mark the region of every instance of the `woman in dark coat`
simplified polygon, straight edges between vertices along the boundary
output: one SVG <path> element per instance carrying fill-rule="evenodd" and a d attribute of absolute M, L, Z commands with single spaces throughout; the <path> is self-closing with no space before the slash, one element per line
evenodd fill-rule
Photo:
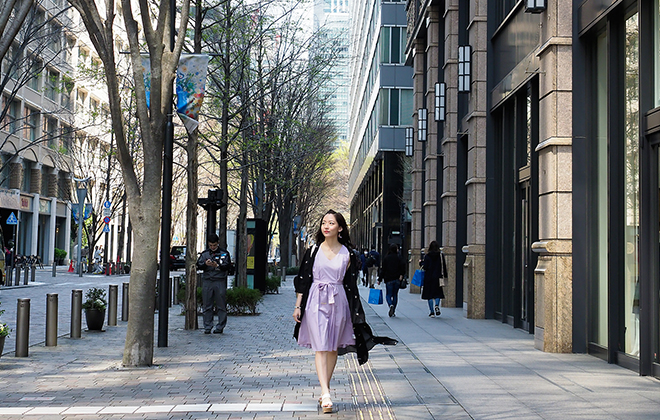
<path fill-rule="evenodd" d="M 444 255 L 440 251 L 437 241 L 432 241 L 429 246 L 426 254 L 421 264 L 425 271 L 421 299 L 427 299 L 430 311 L 429 317 L 433 317 L 440 316 L 440 300 L 444 298 L 443 287 L 447 276 L 447 272 Z"/>

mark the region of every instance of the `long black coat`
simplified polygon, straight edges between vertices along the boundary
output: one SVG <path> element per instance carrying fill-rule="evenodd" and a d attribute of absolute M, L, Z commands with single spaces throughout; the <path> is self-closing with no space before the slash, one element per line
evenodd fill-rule
<path fill-rule="evenodd" d="M 447 279 L 447 272 L 444 255 L 439 252 L 432 252 L 425 255 L 422 265 L 425 271 L 424 278 L 424 285 L 422 289 L 422 299 L 445 298 L 442 286 L 440 285 L 441 279 Z"/>
<path fill-rule="evenodd" d="M 350 263 L 343 280 L 343 286 L 348 300 L 356 345 L 338 349 L 338 354 L 342 355 L 351 352 L 356 352 L 359 364 L 365 364 L 368 360 L 368 351 L 377 344 L 388 344 L 393 345 L 398 342 L 388 337 L 375 337 L 365 319 L 365 314 L 361 302 L 357 282 L 360 265 L 354 253 L 350 251 Z M 305 309 L 313 279 L 313 264 L 320 247 L 315 245 L 307 249 L 301 262 L 298 275 L 294 279 L 294 285 L 296 293 L 302 293 L 300 321 L 304 317 Z M 298 339 L 300 323 L 296 322 L 293 338 Z"/>

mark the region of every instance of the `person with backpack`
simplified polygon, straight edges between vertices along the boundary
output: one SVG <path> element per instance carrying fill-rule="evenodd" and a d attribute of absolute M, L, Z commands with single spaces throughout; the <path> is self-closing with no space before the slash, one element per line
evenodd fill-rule
<path fill-rule="evenodd" d="M 380 263 L 380 254 L 376 251 L 375 246 L 372 246 L 371 250 L 367 257 L 367 261 L 366 261 L 368 269 L 368 282 L 370 288 L 374 288 L 374 285 L 377 280 Z"/>
<path fill-rule="evenodd" d="M 393 243 L 389 245 L 389 249 L 387 254 L 383 259 L 383 260 L 378 283 L 380 284 L 381 280 L 385 282 L 386 290 L 386 298 L 389 309 L 388 317 L 394 317 L 396 308 L 398 301 L 398 293 L 405 274 L 405 263 L 399 255 L 397 244 Z"/>

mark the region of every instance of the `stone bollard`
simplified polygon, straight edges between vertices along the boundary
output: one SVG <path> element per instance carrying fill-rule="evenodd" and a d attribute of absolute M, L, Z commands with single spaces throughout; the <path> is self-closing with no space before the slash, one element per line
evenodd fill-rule
<path fill-rule="evenodd" d="M 17 307 L 16 330 L 16 336 L 15 357 L 28 357 L 29 337 L 29 329 L 30 307 L 30 299 L 18 299 Z"/>
<path fill-rule="evenodd" d="M 129 313 L 129 283 L 125 281 L 122 285 L 122 321 L 128 321 Z"/>
<path fill-rule="evenodd" d="M 57 335 L 58 323 L 58 294 L 53 293 L 49 293 L 47 296 L 46 319 L 46 346 L 57 346 L 57 341 L 58 333 Z"/>
<path fill-rule="evenodd" d="M 117 326 L 117 316 L 118 294 L 118 285 L 109 285 L 108 302 L 108 326 Z"/>
<path fill-rule="evenodd" d="M 71 327 L 70 338 L 81 338 L 82 307 L 82 290 L 76 289 L 72 290 L 71 313 Z"/>

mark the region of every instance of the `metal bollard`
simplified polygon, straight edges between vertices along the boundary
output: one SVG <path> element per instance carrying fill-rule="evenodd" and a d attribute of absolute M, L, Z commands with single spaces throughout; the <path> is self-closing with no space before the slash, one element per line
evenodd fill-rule
<path fill-rule="evenodd" d="M 118 285 L 109 285 L 108 302 L 108 326 L 117 326 L 117 315 L 118 293 Z"/>
<path fill-rule="evenodd" d="M 168 302 L 168 307 L 172 307 L 172 303 L 173 301 L 172 297 L 173 287 L 174 278 L 173 277 L 169 277 L 169 284 L 168 293 L 169 297 Z"/>
<path fill-rule="evenodd" d="M 29 266 L 27 266 L 26 268 L 25 266 L 24 277 L 24 285 L 28 285 L 29 277 Z"/>
<path fill-rule="evenodd" d="M 30 300 L 31 299 L 18 299 L 17 307 L 16 330 L 16 334 L 15 357 L 28 357 L 29 335 Z"/>
<path fill-rule="evenodd" d="M 178 295 L 180 287 L 180 284 L 181 276 L 178 276 L 174 278 L 173 299 L 174 304 L 179 304 Z"/>
<path fill-rule="evenodd" d="M 31 282 L 35 282 L 36 276 L 36 267 L 37 266 L 33 265 L 31 267 Z"/>
<path fill-rule="evenodd" d="M 129 313 L 129 283 L 125 281 L 122 285 L 122 321 L 128 321 Z"/>
<path fill-rule="evenodd" d="M 7 286 L 12 286 L 13 280 L 13 270 L 11 267 L 10 269 L 6 271 L 6 275 L 5 284 Z"/>
<path fill-rule="evenodd" d="M 55 262 L 53 262 L 52 267 L 52 277 L 56 277 L 56 266 Z"/>
<path fill-rule="evenodd" d="M 14 285 L 17 286 L 20 284 L 20 280 L 21 270 L 20 266 L 16 266 L 16 276 L 14 280 Z"/>
<path fill-rule="evenodd" d="M 57 335 L 58 323 L 58 294 L 53 293 L 49 293 L 47 296 L 46 321 L 46 346 L 57 346 L 57 341 L 58 333 Z"/>
<path fill-rule="evenodd" d="M 71 313 L 71 327 L 70 338 L 81 338 L 81 332 L 82 310 L 82 290 L 76 289 L 72 290 Z"/>

